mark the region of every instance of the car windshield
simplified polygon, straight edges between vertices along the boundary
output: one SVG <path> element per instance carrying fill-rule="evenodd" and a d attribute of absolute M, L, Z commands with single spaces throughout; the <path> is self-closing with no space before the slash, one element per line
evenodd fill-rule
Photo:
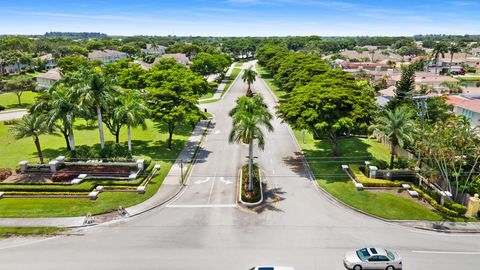
<path fill-rule="evenodd" d="M 391 260 L 394 260 L 395 258 L 394 253 L 388 250 L 386 250 L 387 257 Z"/>
<path fill-rule="evenodd" d="M 367 249 L 365 248 L 361 249 L 356 251 L 357 255 L 360 259 L 360 260 L 365 261 L 370 255 Z"/>

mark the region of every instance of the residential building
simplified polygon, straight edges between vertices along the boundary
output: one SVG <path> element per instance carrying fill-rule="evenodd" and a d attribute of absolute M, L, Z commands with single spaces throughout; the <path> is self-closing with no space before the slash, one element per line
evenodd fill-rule
<path fill-rule="evenodd" d="M 181 64 L 186 65 L 191 63 L 190 59 L 186 56 L 186 54 L 179 53 L 176 53 L 172 54 L 165 54 L 161 56 L 161 59 L 167 59 L 172 58 L 177 62 Z M 160 60 L 157 58 L 154 63 L 158 62 Z"/>
<path fill-rule="evenodd" d="M 345 70 L 346 69 L 357 69 L 357 70 L 361 69 L 373 71 L 386 71 L 391 67 L 387 64 L 380 63 L 366 62 L 344 62 L 340 64 L 340 67 Z"/>
<path fill-rule="evenodd" d="M 152 46 L 152 44 L 146 44 L 146 49 L 142 49 L 143 52 L 147 54 L 165 54 L 165 49 L 166 51 L 167 47 L 160 45 Z"/>
<path fill-rule="evenodd" d="M 113 62 L 127 58 L 127 54 L 126 53 L 115 50 L 110 50 L 106 49 L 108 50 L 95 50 L 89 53 L 88 56 L 88 60 L 99 60 L 103 62 L 104 63 L 108 63 Z"/>
<path fill-rule="evenodd" d="M 442 83 L 447 82 L 459 82 L 459 80 L 449 76 L 441 75 L 437 75 L 433 73 L 429 72 L 415 72 L 415 78 L 416 88 L 419 89 L 421 85 L 425 85 L 432 89 L 436 90 L 436 91 L 440 92 L 446 88 L 442 86 Z M 401 73 L 396 73 L 387 78 L 387 85 L 395 85 L 401 78 Z"/>
<path fill-rule="evenodd" d="M 55 57 L 50 53 L 51 54 L 47 54 L 34 58 L 34 60 L 39 60 L 44 61 L 46 62 L 45 67 L 47 69 L 53 68 L 57 65 Z"/>
<path fill-rule="evenodd" d="M 37 89 L 44 89 L 48 88 L 54 84 L 56 82 L 62 78 L 59 68 L 53 68 L 46 72 L 41 74 L 36 75 L 35 78 L 37 82 Z"/>
<path fill-rule="evenodd" d="M 453 112 L 458 115 L 464 115 L 470 122 L 472 126 L 480 126 L 480 98 L 468 98 L 461 95 L 454 95 L 452 96 L 448 96 L 447 103 L 454 106 Z"/>

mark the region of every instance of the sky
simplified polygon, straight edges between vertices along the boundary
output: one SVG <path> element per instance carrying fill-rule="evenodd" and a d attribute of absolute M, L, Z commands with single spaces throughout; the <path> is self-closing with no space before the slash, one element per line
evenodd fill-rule
<path fill-rule="evenodd" d="M 100 32 L 112 35 L 158 35 L 197 36 L 280 36 L 309 35 L 332 36 L 410 36 L 416 34 L 480 34 L 480 0 L 438 0 L 434 1 L 426 0 L 294 0 L 188 0 L 184 1 L 178 0 L 167 1 L 161 0 L 56 0 L 0 0 L 0 34 L 43 34 L 50 31 L 79 32 Z"/>

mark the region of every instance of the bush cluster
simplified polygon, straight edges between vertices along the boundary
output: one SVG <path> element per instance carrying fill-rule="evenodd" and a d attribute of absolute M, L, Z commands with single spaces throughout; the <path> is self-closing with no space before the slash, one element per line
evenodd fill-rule
<path fill-rule="evenodd" d="M 0 181 L 2 181 L 6 179 L 12 175 L 12 170 L 7 168 L 0 168 Z"/>
<path fill-rule="evenodd" d="M 7 120 L 3 121 L 4 125 L 15 125 L 17 122 L 17 120 L 13 119 L 11 120 Z"/>
<path fill-rule="evenodd" d="M 428 203 L 438 211 L 449 216 L 451 216 L 455 217 L 460 216 L 459 212 L 449 209 L 446 207 L 439 204 L 435 199 L 430 196 L 425 192 L 421 189 L 415 186 L 412 186 L 412 189 L 418 192 L 421 197 L 425 199 Z"/>
<path fill-rule="evenodd" d="M 367 177 L 360 169 L 359 167 L 355 166 L 350 166 L 350 169 L 353 174 L 356 181 L 360 183 L 366 187 L 400 187 L 402 184 L 402 182 L 389 180 L 371 178 Z"/>
<path fill-rule="evenodd" d="M 131 153 L 128 151 L 128 147 L 123 145 L 117 144 L 108 141 L 105 145 L 104 149 L 100 149 L 96 147 L 84 146 L 86 145 L 78 146 L 74 151 L 70 151 L 68 157 L 78 159 L 88 159 L 103 158 L 116 160 L 131 159 L 132 157 Z"/>
<path fill-rule="evenodd" d="M 260 173 L 258 168 L 255 164 L 253 167 L 253 189 L 251 192 L 247 192 L 248 186 L 248 165 L 244 165 L 242 168 L 242 188 L 241 192 L 242 200 L 246 202 L 257 202 L 260 200 L 261 196 L 261 192 L 260 185 L 261 185 L 259 173 Z"/>
<path fill-rule="evenodd" d="M 0 111 L 2 111 L 6 109 L 6 107 L 2 105 L 0 105 Z"/>

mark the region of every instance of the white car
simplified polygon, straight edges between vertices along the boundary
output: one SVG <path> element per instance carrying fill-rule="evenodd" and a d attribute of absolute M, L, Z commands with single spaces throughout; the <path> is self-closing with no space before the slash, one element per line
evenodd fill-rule
<path fill-rule="evenodd" d="M 251 270 L 296 270 L 292 267 L 284 266 L 258 266 L 250 269 Z"/>
<path fill-rule="evenodd" d="M 353 251 L 346 254 L 343 260 L 344 265 L 347 269 L 358 270 L 376 269 L 393 270 L 397 270 L 402 269 L 402 261 L 400 257 L 396 252 L 381 248 L 363 248 L 356 251 Z"/>

